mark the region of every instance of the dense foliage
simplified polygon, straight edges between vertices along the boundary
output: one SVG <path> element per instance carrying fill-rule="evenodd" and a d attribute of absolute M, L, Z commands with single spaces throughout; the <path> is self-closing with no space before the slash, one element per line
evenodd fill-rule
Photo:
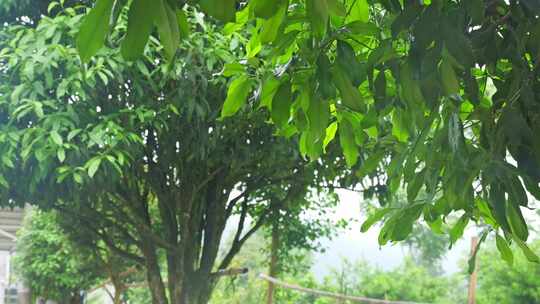
<path fill-rule="evenodd" d="M 516 254 L 513 260 L 513 265 L 509 265 L 498 258 L 499 254 L 492 241 L 492 245 L 479 254 L 479 262 L 477 303 L 481 304 L 496 303 L 506 304 L 515 303 L 536 303 L 540 302 L 540 287 L 539 283 L 540 277 L 540 269 L 539 265 L 528 263 L 527 258 L 521 254 Z M 532 249 L 536 251 L 540 250 L 540 241 L 536 240 L 532 242 Z"/>
<path fill-rule="evenodd" d="M 501 242 L 518 244 L 532 261 L 539 260 L 526 246 L 529 232 L 520 208 L 528 207 L 528 194 L 540 198 L 540 143 L 536 134 L 540 129 L 538 94 L 540 23 L 537 17 L 540 7 L 538 1 L 368 0 L 255 0 L 246 2 L 233 0 L 165 1 L 136 0 L 129 2 L 129 25 L 121 46 L 124 57 L 130 59 L 140 56 L 155 24 L 164 52 L 169 59 L 174 58 L 179 40 L 183 37 L 177 23 L 183 24 L 183 7 L 196 7 L 222 22 L 224 32 L 233 35 L 246 29 L 251 33 L 243 60 L 230 62 L 226 68 L 227 74 L 234 77 L 223 106 L 222 117 L 231 116 L 244 105 L 251 89 L 260 104 L 271 112 L 272 120 L 282 134 L 300 134 L 299 150 L 314 160 L 322 154 L 325 145 L 337 135 L 346 160 L 360 180 L 385 173 L 381 179 L 363 186 L 380 197 L 385 208 L 374 220 L 386 219 L 380 238 L 380 244 L 406 239 L 413 225 L 421 216 L 432 225 L 439 225 L 448 215 L 459 211 L 461 219 L 451 231 L 454 241 L 469 221 L 483 223 L 504 237 Z M 91 56 L 101 48 L 109 31 L 109 21 L 114 25 L 113 4 L 120 1 L 99 0 L 86 17 L 78 37 L 78 48 L 82 61 L 92 66 Z M 409 205 L 392 210 L 392 198 L 401 186 L 407 189 Z M 420 200 L 416 195 L 424 188 L 428 196 Z"/>
<path fill-rule="evenodd" d="M 327 235 L 331 230 L 324 215 L 328 207 L 336 203 L 336 198 L 318 199 L 316 195 L 325 195 L 342 171 L 342 161 L 333 164 L 309 163 L 296 151 L 294 141 L 274 136 L 267 114 L 254 104 L 243 109 L 233 118 L 220 121 L 221 103 L 226 95 L 225 78 L 220 74 L 225 62 L 236 61 L 242 50 L 236 46 L 246 41 L 223 36 L 202 20 L 197 12 L 190 16 L 187 25 L 196 31 L 182 43 L 182 60 L 164 66 L 158 42 L 134 63 L 125 62 L 117 49 L 102 49 L 95 59 L 97 64 L 82 70 L 73 43 L 83 16 L 77 10 L 67 8 L 55 17 L 43 17 L 36 26 L 8 26 L 1 31 L 0 116 L 0 201 L 10 206 L 31 203 L 42 208 L 59 210 L 63 216 L 62 224 L 67 228 L 79 227 L 93 236 L 88 247 L 104 246 L 145 269 L 154 303 L 206 303 L 219 277 L 214 271 L 226 269 L 245 241 L 256 231 L 274 220 L 290 228 L 287 241 L 289 245 L 311 248 L 318 235 Z M 233 214 L 239 217 L 233 241 L 225 255 L 218 256 L 223 232 L 229 219 Z M 320 220 L 313 221 L 303 214 L 313 209 L 321 214 Z M 119 36 L 126 23 L 119 22 L 117 26 Z"/>
<path fill-rule="evenodd" d="M 23 228 L 18 232 L 17 253 L 13 261 L 18 275 L 32 290 L 34 296 L 57 301 L 61 303 L 79 303 L 81 292 L 96 284 L 106 276 L 97 256 L 91 250 L 77 246 L 57 224 L 56 214 L 37 211 L 32 211 L 26 217 Z"/>

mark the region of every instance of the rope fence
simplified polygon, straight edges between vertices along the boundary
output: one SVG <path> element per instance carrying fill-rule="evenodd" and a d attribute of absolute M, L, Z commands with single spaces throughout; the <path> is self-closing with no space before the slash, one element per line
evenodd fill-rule
<path fill-rule="evenodd" d="M 398 301 L 378 299 L 356 296 L 347 295 L 326 291 L 303 287 L 298 285 L 289 283 L 270 276 L 260 272 L 255 278 L 270 282 L 282 288 L 294 290 L 300 292 L 314 295 L 320 297 L 325 297 L 345 301 L 367 304 L 426 304 L 426 303 L 403 301 Z M 249 272 L 249 268 L 232 268 L 230 269 L 224 269 L 211 274 L 211 275 L 216 277 L 227 276 L 245 275 Z M 126 285 L 131 288 L 143 287 L 147 286 L 147 282 L 136 282 Z M 105 288 L 107 284 L 111 284 L 109 280 L 90 290 L 94 291 L 98 289 Z M 134 269 L 129 269 L 125 272 L 120 274 L 120 276 L 125 276 L 134 272 Z"/>
<path fill-rule="evenodd" d="M 297 285 L 288 283 L 272 277 L 262 273 L 257 276 L 261 279 L 267 281 L 284 288 L 295 290 L 300 292 L 307 293 L 322 297 L 334 298 L 335 299 L 367 304 L 424 304 L 424 303 L 404 301 L 394 301 L 386 300 L 355 296 L 350 296 L 331 292 L 318 290 L 307 288 Z"/>

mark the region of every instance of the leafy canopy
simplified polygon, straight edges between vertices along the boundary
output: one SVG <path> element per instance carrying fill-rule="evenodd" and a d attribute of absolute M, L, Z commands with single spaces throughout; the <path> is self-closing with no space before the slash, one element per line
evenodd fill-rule
<path fill-rule="evenodd" d="M 86 235 L 89 247 L 104 247 L 145 268 L 154 303 L 206 303 L 218 278 L 213 271 L 226 269 L 247 239 L 257 230 L 274 220 L 291 230 L 285 241 L 293 247 L 311 247 L 319 235 L 328 235 L 332 229 L 326 219 L 306 218 L 305 213 L 317 211 L 323 217 L 327 207 L 335 204 L 336 199 L 318 200 L 311 198 L 312 190 L 326 191 L 341 171 L 340 162 L 330 165 L 306 161 L 298 152 L 294 142 L 274 135 L 266 113 L 254 103 L 245 103 L 232 118 L 218 120 L 223 111 L 222 102 L 227 96 L 226 78 L 219 74 L 226 62 L 236 61 L 243 49 L 230 46 L 245 43 L 220 34 L 196 15 L 189 19 L 189 27 L 206 29 L 194 33 L 182 43 L 180 60 L 164 66 L 159 41 L 152 39 L 153 47 L 145 49 L 142 57 L 134 62 L 124 61 L 122 48 L 103 48 L 94 58 L 94 64 L 81 71 L 74 43 L 75 33 L 86 25 L 77 11 L 65 9 L 60 15 L 42 18 L 35 28 L 23 26 L 9 26 L 0 31 L 2 52 L 0 66 L 0 148 L 2 152 L 0 168 L 0 203 L 11 205 L 29 203 L 42 207 L 59 210 L 65 227 L 80 227 L 72 235 Z M 233 241 L 223 256 L 218 256 L 223 232 L 229 219 L 234 214 L 239 214 Z M 122 18 L 111 39 L 118 38 L 126 24 Z"/>
<path fill-rule="evenodd" d="M 91 63 L 91 57 L 105 42 L 106 24 L 115 24 L 115 7 L 127 6 L 130 15 L 127 33 L 122 40 L 125 58 L 139 57 L 155 25 L 166 56 L 173 61 L 181 34 L 184 9 L 198 8 L 221 24 L 224 32 L 234 36 L 250 31 L 244 60 L 229 63 L 224 72 L 234 77 L 222 113 L 223 117 L 232 116 L 247 101 L 246 91 L 251 88 L 261 104 L 270 111 L 272 120 L 282 135 L 300 134 L 299 151 L 313 159 L 319 158 L 329 141 L 339 140 L 346 161 L 360 179 L 384 172 L 382 179 L 369 187 L 389 206 L 399 187 L 407 188 L 409 204 L 377 216 L 386 220 L 380 236 L 380 244 L 403 240 L 410 233 L 413 223 L 421 217 L 436 228 L 450 214 L 458 211 L 462 218 L 450 232 L 452 241 L 456 240 L 470 221 L 487 224 L 490 230 L 499 232 L 506 242 L 515 242 L 527 252 L 528 229 L 521 209 L 530 207 L 528 194 L 540 199 L 540 139 L 536 135 L 540 129 L 538 68 L 540 37 L 539 5 L 536 1 L 366 0 L 257 0 L 238 3 L 234 0 L 162 1 L 142 17 L 137 12 L 145 5 L 145 0 L 123 1 L 99 0 L 86 18 L 79 34 L 78 50 L 84 63 Z M 428 194 L 425 198 L 417 198 L 421 188 Z M 539 259 L 529 254 L 531 260 Z"/>

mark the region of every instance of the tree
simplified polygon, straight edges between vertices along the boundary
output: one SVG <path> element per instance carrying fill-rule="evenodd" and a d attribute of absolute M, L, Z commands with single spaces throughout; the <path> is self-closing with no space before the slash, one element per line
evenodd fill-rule
<path fill-rule="evenodd" d="M 52 212 L 47 213 L 38 211 L 31 211 L 27 216 L 23 226 L 18 235 L 17 252 L 14 258 L 16 273 L 23 280 L 28 283 L 33 292 L 34 296 L 57 301 L 61 303 L 80 303 L 80 292 L 89 288 L 94 285 L 105 277 L 97 257 L 90 250 L 84 250 L 74 245 L 61 228 L 57 225 L 56 214 Z"/>
<path fill-rule="evenodd" d="M 234 277 L 220 281 L 212 298 L 210 303 L 222 304 L 251 303 L 264 303 L 267 295 L 261 291 L 265 290 L 267 284 L 265 281 L 258 279 L 258 274 L 266 272 L 268 264 L 268 255 L 269 239 L 265 237 L 264 233 L 258 232 L 246 244 L 242 249 L 233 262 L 236 265 L 248 267 L 250 271 L 246 276 Z M 316 282 L 310 270 L 312 264 L 311 257 L 311 252 L 305 249 L 296 248 L 287 252 L 287 267 L 282 268 L 279 274 L 281 279 L 298 283 L 304 286 L 312 287 L 316 286 Z M 274 303 L 313 303 L 314 299 L 311 296 L 284 289 L 278 287 L 275 290 Z M 283 261 L 281 255 L 279 261 Z"/>
<path fill-rule="evenodd" d="M 526 257 L 521 254 L 516 254 L 514 257 L 513 265 L 509 265 L 500 259 L 494 242 L 490 239 L 490 246 L 479 254 L 479 261 L 477 297 L 478 304 L 487 303 L 499 303 L 503 304 L 510 303 L 538 303 L 540 300 L 540 287 L 538 283 L 540 276 L 540 267 L 528 263 Z M 540 242 L 536 240 L 532 242 L 532 247 L 535 251 L 540 249 Z"/>
<path fill-rule="evenodd" d="M 527 253 L 528 228 L 521 211 L 529 202 L 526 192 L 540 199 L 540 142 L 535 135 L 540 128 L 538 93 L 538 47 L 540 23 L 536 17 L 540 11 L 537 1 L 365 0 L 295 0 L 286 1 L 256 0 L 247 2 L 230 0 L 159 1 L 155 7 L 145 0 L 128 2 L 130 20 L 122 45 L 124 56 L 129 59 L 139 57 L 155 25 L 167 57 L 174 62 L 179 39 L 185 37 L 177 29 L 177 21 L 183 22 L 183 6 L 200 8 L 207 16 L 214 17 L 227 34 L 248 29 L 251 33 L 244 60 L 230 64 L 235 78 L 228 91 L 232 94 L 239 88 L 252 87 L 253 79 L 264 79 L 254 89 L 259 95 L 259 103 L 269 109 L 275 126 L 285 134 L 297 133 L 301 135 L 299 146 L 301 152 L 316 160 L 323 151 L 323 144 L 333 140 L 336 130 L 346 161 L 360 179 L 382 170 L 386 177 L 378 185 L 371 185 L 382 198 L 392 198 L 401 186 L 406 187 L 410 206 L 389 211 L 380 240 L 381 244 L 402 240 L 409 235 L 413 223 L 421 217 L 434 224 L 454 212 L 465 212 L 459 225 L 464 227 L 470 221 L 487 223 L 492 231 L 502 231 L 508 243 L 515 242 Z M 109 29 L 109 19 L 114 25 L 113 0 L 99 0 L 86 17 L 78 37 L 79 54 L 83 62 L 93 65 L 91 58 L 103 45 Z M 225 100 L 223 116 L 229 116 L 242 107 L 240 98 L 231 108 L 231 100 Z M 424 201 L 417 200 L 418 191 L 423 188 L 429 195 Z M 155 12 L 140 17 L 141 10 Z M 535 262 L 539 258 L 528 255 Z"/>
<path fill-rule="evenodd" d="M 16 26 L 5 28 L 1 33 L 2 58 L 0 78 L 0 148 L 2 155 L 0 174 L 0 196 L 3 204 L 14 205 L 30 202 L 43 208 L 57 210 L 70 219 L 70 227 L 84 227 L 109 249 L 145 269 L 153 303 L 206 303 L 220 277 L 218 271 L 226 269 L 247 239 L 270 220 L 270 212 L 276 208 L 293 219 L 314 202 L 306 198 L 308 192 L 331 191 L 333 183 L 342 172 L 341 161 L 331 165 L 305 161 L 296 150 L 292 140 L 274 136 L 266 113 L 253 104 L 238 111 L 237 116 L 226 119 L 217 119 L 231 108 L 221 108 L 221 101 L 226 98 L 232 103 L 246 97 L 251 83 L 237 83 L 236 91 L 227 93 L 223 76 L 224 62 L 234 62 L 239 54 L 230 46 L 244 42 L 220 35 L 211 24 L 204 23 L 196 13 L 186 25 L 199 29 L 183 42 L 181 60 L 162 66 L 161 45 L 146 50 L 142 59 L 132 63 L 124 62 L 116 48 L 102 49 L 95 59 L 97 63 L 81 71 L 72 41 L 82 18 L 74 9 L 67 9 L 54 18 L 44 17 L 35 28 Z M 221 238 L 228 219 L 236 213 L 240 219 L 232 244 L 222 259 L 218 256 Z"/>
<path fill-rule="evenodd" d="M 431 275 L 428 269 L 418 265 L 410 257 L 405 259 L 404 263 L 395 269 L 386 271 L 370 265 L 362 261 L 356 262 L 344 261 L 339 269 L 334 269 L 331 274 L 325 277 L 324 283 L 320 288 L 344 294 L 353 295 L 359 295 L 373 298 L 400 301 L 416 301 L 424 303 L 463 303 L 465 300 L 465 294 L 460 286 L 460 282 L 455 278 Z M 333 303 L 322 298 L 315 303 Z"/>

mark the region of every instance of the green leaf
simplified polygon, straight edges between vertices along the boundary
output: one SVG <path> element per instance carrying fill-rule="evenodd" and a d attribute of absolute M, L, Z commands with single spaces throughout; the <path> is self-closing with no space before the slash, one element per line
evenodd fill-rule
<path fill-rule="evenodd" d="M 479 251 L 481 246 L 487 237 L 488 231 L 485 231 L 482 235 L 479 241 L 474 249 L 474 251 L 470 257 L 468 261 L 468 273 L 471 274 L 475 271 L 476 267 L 477 255 Z"/>
<path fill-rule="evenodd" d="M 352 83 L 347 74 L 341 67 L 335 65 L 332 69 L 333 82 L 336 86 L 340 92 L 343 104 L 349 108 L 354 111 L 359 111 L 364 112 L 365 105 L 364 104 L 361 96 L 357 88 L 352 85 Z"/>
<path fill-rule="evenodd" d="M 383 159 L 385 154 L 383 150 L 378 150 L 378 151 L 372 154 L 368 157 L 366 161 L 363 162 L 361 167 L 360 168 L 356 173 L 357 178 L 362 178 L 373 172 L 378 166 L 381 160 Z"/>
<path fill-rule="evenodd" d="M 356 21 L 360 21 L 367 22 L 369 19 L 369 5 L 367 1 L 368 0 L 347 0 L 348 8 L 349 15 L 347 16 L 346 21 L 349 22 Z"/>
<path fill-rule="evenodd" d="M 496 234 L 496 246 L 501 255 L 501 256 L 510 266 L 513 265 L 513 253 L 505 239 L 498 234 Z"/>
<path fill-rule="evenodd" d="M 246 70 L 244 65 L 237 62 L 232 62 L 234 63 L 226 63 L 224 66 L 223 73 L 222 71 L 223 76 L 228 77 L 237 75 L 245 73 L 245 69 Z"/>
<path fill-rule="evenodd" d="M 269 76 L 264 82 L 261 90 L 260 105 L 259 107 L 267 107 L 270 111 L 272 107 L 272 101 L 274 96 L 279 88 L 280 82 L 279 80 L 272 76 Z"/>
<path fill-rule="evenodd" d="M 405 119 L 405 114 L 400 111 L 396 109 L 393 111 L 392 118 L 392 135 L 395 136 L 398 141 L 403 142 L 407 142 L 409 137 L 409 133 L 407 127 L 407 123 Z"/>
<path fill-rule="evenodd" d="M 67 140 L 70 141 L 82 131 L 81 129 L 76 129 L 74 130 L 73 130 L 68 133 Z"/>
<path fill-rule="evenodd" d="M 162 43 L 166 57 L 171 61 L 174 56 L 180 42 L 180 28 L 176 13 L 170 6 L 166 0 L 158 0 L 157 7 L 157 15 L 155 19 L 156 24 L 161 43 Z"/>
<path fill-rule="evenodd" d="M 114 1 L 112 0 L 97 0 L 93 9 L 85 16 L 76 39 L 76 46 L 80 57 L 83 62 L 88 62 L 92 56 L 96 54 L 99 49 L 103 47 L 107 33 L 109 29 L 110 18 Z"/>
<path fill-rule="evenodd" d="M 306 5 L 307 15 L 309 16 L 312 27 L 312 30 L 314 34 L 318 39 L 322 39 L 326 34 L 329 16 L 328 6 L 326 0 L 306 0 Z"/>
<path fill-rule="evenodd" d="M 278 87 L 277 91 L 272 100 L 271 117 L 274 123 L 279 127 L 283 127 L 287 124 L 290 117 L 291 110 L 291 106 L 293 102 L 292 98 L 291 85 L 290 81 L 285 81 Z"/>
<path fill-rule="evenodd" d="M 350 168 L 356 164 L 359 154 L 359 150 L 356 144 L 355 139 L 353 128 L 347 119 L 342 119 L 339 124 L 339 128 L 340 142 L 345 158 L 347 164 Z"/>
<path fill-rule="evenodd" d="M 465 2 L 469 16 L 471 17 L 472 25 L 480 25 L 483 23 L 485 12 L 484 1 L 482 0 L 469 0 Z"/>
<path fill-rule="evenodd" d="M 514 240 L 518 245 L 527 259 L 528 259 L 528 261 L 536 263 L 540 263 L 540 260 L 536 253 L 535 253 L 529 248 L 525 242 L 518 238 L 514 237 Z"/>
<path fill-rule="evenodd" d="M 412 69 L 409 63 L 405 62 L 401 67 L 400 74 L 400 80 L 402 91 L 403 97 L 409 104 L 414 105 L 420 104 L 424 102 L 423 94 L 422 93 L 418 81 L 414 78 Z"/>
<path fill-rule="evenodd" d="M 81 184 L 83 183 L 82 177 L 79 173 L 75 172 L 73 173 L 73 177 L 76 183 Z"/>
<path fill-rule="evenodd" d="M 269 43 L 274 41 L 280 32 L 281 26 L 287 11 L 286 3 L 282 4 L 278 10 L 272 17 L 268 19 L 263 22 L 260 34 L 260 41 L 264 44 Z"/>
<path fill-rule="evenodd" d="M 235 20 L 236 6 L 236 0 L 200 0 L 199 4 L 202 10 L 207 14 L 215 18 L 224 22 L 232 22 Z"/>
<path fill-rule="evenodd" d="M 463 234 L 464 230 L 466 227 L 469 221 L 469 217 L 467 214 L 463 214 L 456 223 L 449 231 L 451 244 L 449 245 L 452 246 Z"/>
<path fill-rule="evenodd" d="M 387 240 L 389 239 L 393 241 L 401 241 L 407 238 L 412 231 L 413 225 L 417 220 L 421 214 L 425 204 L 415 204 L 401 210 L 393 215 L 386 223 L 381 230 L 381 233 L 383 233 L 383 229 L 386 236 L 382 239 Z M 389 228 L 384 228 L 388 225 Z"/>
<path fill-rule="evenodd" d="M 380 30 L 379 29 L 375 24 L 367 22 L 357 20 L 349 23 L 344 26 L 349 30 L 349 32 L 352 34 L 360 35 L 365 36 L 374 36 L 378 35 Z"/>
<path fill-rule="evenodd" d="M 283 6 L 284 1 L 280 0 L 253 0 L 249 2 L 249 3 L 256 17 L 267 19 L 275 15 L 279 9 Z"/>
<path fill-rule="evenodd" d="M 59 133 L 56 131 L 51 131 L 50 135 L 52 140 L 55 144 L 59 146 L 63 145 L 63 140 Z"/>
<path fill-rule="evenodd" d="M 57 150 L 57 155 L 58 159 L 61 163 L 64 162 L 66 156 L 65 154 L 65 150 L 62 148 L 61 148 Z"/>
<path fill-rule="evenodd" d="M 342 17 L 346 15 L 347 11 L 346 7 L 345 6 L 342 2 L 341 0 L 326 0 L 327 2 L 328 7 L 331 14 Z"/>
<path fill-rule="evenodd" d="M 361 227 L 360 232 L 364 232 L 368 231 L 371 226 L 382 219 L 388 213 L 394 209 L 391 208 L 382 208 L 384 209 L 379 209 L 374 213 L 369 216 L 364 222 Z"/>
<path fill-rule="evenodd" d="M 332 122 L 326 129 L 325 137 L 323 143 L 323 149 L 327 149 L 326 148 L 331 141 L 335 138 L 335 136 L 338 126 L 337 122 Z"/>
<path fill-rule="evenodd" d="M 459 82 L 457 78 L 456 74 L 449 60 L 443 59 L 440 66 L 440 71 L 442 83 L 445 93 L 449 96 L 460 93 L 460 89 Z"/>
<path fill-rule="evenodd" d="M 180 38 L 184 37 L 188 37 L 190 34 L 190 27 L 186 14 L 184 10 L 178 9 L 180 10 L 176 10 L 176 15 L 178 22 L 179 30 L 180 34 Z"/>
<path fill-rule="evenodd" d="M 328 121 L 330 117 L 330 111 L 328 102 L 322 99 L 316 95 L 309 95 L 309 93 L 307 95 L 309 99 L 309 107 L 307 110 L 307 116 L 309 124 L 309 129 L 317 139 L 322 139 L 326 132 L 325 132 L 328 125 Z M 309 92 L 308 88 L 304 86 L 303 90 Z"/>
<path fill-rule="evenodd" d="M 94 178 L 93 177 L 99 168 L 101 162 L 101 158 L 97 157 L 95 157 L 88 161 L 87 165 L 86 163 L 87 169 L 87 171 L 90 178 Z"/>
<path fill-rule="evenodd" d="M 392 36 L 395 37 L 400 34 L 400 32 L 408 30 L 409 28 L 414 22 L 420 14 L 422 9 L 420 5 L 410 4 L 405 6 L 405 7 L 401 13 L 393 22 L 391 26 Z"/>
<path fill-rule="evenodd" d="M 413 176 L 415 177 L 408 183 L 407 188 L 407 198 L 409 202 L 413 202 L 416 198 L 417 197 L 420 190 L 424 183 L 426 169 L 424 169 Z"/>
<path fill-rule="evenodd" d="M 525 220 L 517 203 L 515 204 L 512 202 L 507 201 L 506 206 L 506 215 L 512 234 L 521 240 L 526 241 L 528 237 L 528 229 Z"/>
<path fill-rule="evenodd" d="M 336 95 L 336 89 L 332 83 L 331 64 L 328 57 L 324 53 L 320 55 L 317 61 L 317 65 L 316 78 L 319 84 L 318 90 L 323 98 L 328 99 L 333 99 Z"/>
<path fill-rule="evenodd" d="M 121 44 L 121 53 L 125 60 L 134 60 L 142 55 L 154 25 L 154 12 L 156 12 L 154 0 L 134 0 L 131 4 L 128 14 L 128 19 L 127 32 Z"/>
<path fill-rule="evenodd" d="M 221 113 L 221 118 L 229 117 L 235 114 L 245 103 L 248 95 L 251 89 L 252 82 L 246 75 L 242 75 L 234 80 L 230 85 L 228 90 L 227 97 L 224 103 Z"/>

